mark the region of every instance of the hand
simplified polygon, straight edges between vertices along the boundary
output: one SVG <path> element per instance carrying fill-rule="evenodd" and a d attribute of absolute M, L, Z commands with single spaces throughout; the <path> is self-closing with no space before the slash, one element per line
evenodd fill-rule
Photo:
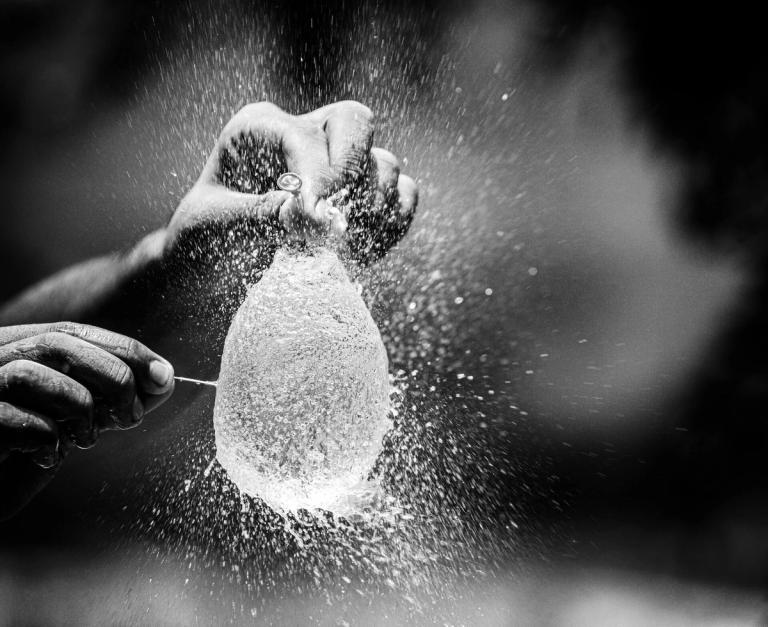
<path fill-rule="evenodd" d="M 400 173 L 401 163 L 391 152 L 373 147 L 373 116 L 368 108 L 358 102 L 346 101 L 333 104 L 303 115 L 292 116 L 270 103 L 249 104 L 235 115 L 224 128 L 197 182 L 180 204 L 166 231 L 165 250 L 169 257 L 182 257 L 195 263 L 214 265 L 228 259 L 227 273 L 240 272 L 260 257 L 270 257 L 257 271 L 269 264 L 276 239 L 285 235 L 304 238 L 314 235 L 323 236 L 329 229 L 344 234 L 351 254 L 362 262 L 379 258 L 405 234 L 412 220 L 417 201 L 417 187 L 412 179 Z M 277 178 L 285 171 L 296 172 L 302 179 L 301 204 L 291 194 L 277 188 Z M 327 200 L 335 194 L 340 201 L 336 207 Z"/>
<path fill-rule="evenodd" d="M 123 291 L 111 319 L 140 319 L 141 333 L 150 334 L 154 342 L 167 346 L 181 372 L 199 378 L 215 378 L 227 329 L 249 286 L 255 284 L 271 263 L 276 249 L 286 239 L 322 238 L 330 231 L 341 234 L 342 252 L 364 263 L 381 257 L 405 234 L 412 220 L 417 202 L 417 189 L 413 180 L 400 173 L 400 162 L 391 152 L 373 147 L 373 124 L 371 110 L 357 102 L 339 102 L 296 117 L 267 102 L 249 105 L 240 110 L 224 128 L 198 180 L 179 205 L 167 228 L 144 239 L 129 255 L 128 267 L 141 268 Z M 278 177 L 289 170 L 302 177 L 301 201 L 276 186 Z"/>
<path fill-rule="evenodd" d="M 53 476 L 62 458 L 72 447 L 91 448 L 102 430 L 133 428 L 141 423 L 144 415 L 163 403 L 174 391 L 173 369 L 168 362 L 135 340 L 97 327 L 70 323 L 0 327 L 0 500 L 0 517 L 8 517 L 25 505 Z"/>

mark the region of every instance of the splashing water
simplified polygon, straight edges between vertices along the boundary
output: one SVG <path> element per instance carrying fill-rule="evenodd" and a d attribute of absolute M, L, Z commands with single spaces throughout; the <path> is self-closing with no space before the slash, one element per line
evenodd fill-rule
<path fill-rule="evenodd" d="M 488 114 L 500 104 L 477 92 L 484 104 L 477 115 L 499 120 L 494 126 L 473 127 L 451 58 L 442 58 L 427 37 L 414 36 L 414 30 L 431 28 L 430 15 L 421 16 L 418 25 L 366 6 L 353 16 L 359 45 L 345 40 L 332 56 L 333 67 L 311 70 L 327 77 L 316 86 L 312 73 L 278 71 L 301 58 L 301 49 L 285 50 L 279 20 L 251 20 L 223 11 L 183 16 L 193 30 L 189 41 L 204 41 L 209 48 L 163 48 L 156 96 L 146 103 L 150 117 L 167 120 L 151 142 L 151 162 L 164 161 L 177 173 L 167 186 L 174 197 L 184 193 L 220 128 L 242 104 L 270 99 L 294 114 L 349 97 L 369 105 L 378 115 L 376 143 L 405 157 L 404 171 L 417 177 L 422 195 L 417 218 L 404 242 L 373 268 L 349 268 L 352 279 L 362 285 L 362 296 L 383 336 L 399 393 L 391 410 L 393 424 L 383 443 L 364 453 L 367 462 L 348 474 L 344 491 L 372 466 L 382 488 L 346 504 L 332 503 L 336 516 L 300 510 L 279 515 L 261 499 L 279 505 L 286 496 L 274 464 L 269 472 L 239 477 L 231 439 L 221 429 L 225 370 L 222 362 L 215 438 L 220 465 L 214 462 L 214 436 L 210 428 L 210 395 L 190 409 L 172 452 L 159 448 L 134 531 L 151 540 L 160 559 L 178 558 L 188 572 L 199 574 L 202 595 L 214 594 L 216 577 L 224 595 L 239 595 L 233 616 L 247 616 L 291 595 L 319 595 L 336 613 L 351 604 L 367 603 L 383 593 L 396 596 L 408 608 L 430 616 L 432 599 L 458 599 L 465 581 L 482 577 L 510 558 L 540 552 L 541 543 L 524 498 L 546 499 L 549 487 L 537 484 L 541 456 L 516 444 L 527 429 L 524 411 L 511 391 L 512 368 L 492 369 L 538 312 L 488 296 L 487 287 L 516 300 L 529 279 L 529 256 L 537 255 L 536 238 L 529 238 L 523 253 L 509 245 L 533 214 L 530 197 L 519 191 L 520 175 L 509 167 L 518 157 L 505 130 L 516 118 Z M 286 510 L 313 506 L 299 486 Z M 504 182 L 504 187 L 482 186 L 478 168 Z M 509 329 L 487 329 L 485 322 L 504 313 Z M 502 275 L 497 264 L 484 273 L 482 259 L 494 256 L 505 259 Z M 494 88 L 510 91 L 511 76 L 494 74 Z M 269 449 L 281 439 L 262 426 Z M 522 333 L 515 358 L 526 353 L 528 341 Z M 522 140 L 518 151 L 533 153 L 537 146 Z M 230 272 L 239 279 L 241 268 L 233 258 Z M 421 78 L 425 63 L 432 68 L 425 84 Z M 303 400 L 298 392 L 287 400 L 296 406 Z M 269 269 L 256 286 L 266 290 Z M 240 368 L 228 368 L 234 385 Z M 302 46 L 288 37 L 288 47 Z M 511 135 L 532 132 L 521 127 Z"/>
<path fill-rule="evenodd" d="M 354 506 L 350 495 L 364 491 L 366 477 L 381 451 L 383 435 L 392 424 L 386 419 L 389 408 L 388 359 L 378 328 L 335 254 L 323 247 L 310 251 L 281 249 L 259 282 L 250 291 L 233 320 L 224 347 L 214 413 L 217 458 L 239 489 L 247 494 L 257 496 L 279 511 L 320 508 L 347 515 Z"/>
<path fill-rule="evenodd" d="M 182 18 L 192 30 L 179 49 L 164 44 L 155 95 L 146 102 L 150 118 L 164 121 L 147 145 L 135 149 L 152 163 L 166 162 L 177 175 L 167 181 L 167 192 L 179 198 L 186 190 L 224 122 L 245 103 L 269 99 L 294 114 L 349 97 L 369 105 L 377 114 L 376 144 L 404 157 L 403 171 L 416 177 L 422 194 L 416 218 L 404 242 L 373 267 L 348 269 L 382 334 L 399 394 L 392 406 L 393 421 L 373 470 L 382 489 L 346 504 L 333 503 L 337 516 L 300 510 L 278 514 L 261 499 L 277 505 L 286 497 L 273 460 L 270 472 L 237 477 L 237 461 L 219 426 L 225 405 L 217 399 L 217 428 L 212 434 L 210 395 L 205 395 L 179 421 L 178 436 L 172 447 L 158 445 L 155 464 L 146 474 L 133 532 L 152 542 L 149 559 L 177 560 L 205 595 L 236 596 L 235 620 L 296 595 L 321 597 L 335 616 L 351 605 L 370 603 L 383 594 L 394 595 L 410 611 L 433 618 L 433 599 L 460 599 L 465 581 L 480 579 L 511 560 L 542 551 L 532 500 L 546 501 L 552 485 L 536 479 L 547 471 L 539 448 L 527 449 L 524 441 L 530 427 L 512 386 L 523 376 L 520 367 L 533 349 L 529 329 L 542 312 L 520 302 L 539 293 L 528 270 L 542 253 L 534 232 L 551 196 L 550 173 L 536 189 L 536 168 L 511 168 L 515 162 L 536 165 L 551 153 L 528 137 L 547 137 L 542 128 L 551 122 L 539 108 L 512 115 L 509 102 L 490 98 L 490 90 L 513 93 L 520 77 L 505 68 L 476 93 L 437 42 L 416 32 L 433 28 L 429 14 L 415 22 L 367 6 L 354 11 L 355 38 L 342 37 L 327 68 L 280 72 L 300 60 L 302 41 L 284 37 L 279 19 L 252 20 L 220 10 L 211 15 L 193 13 Z M 230 274 L 247 284 L 249 254 L 230 258 Z M 297 487 L 286 510 L 313 506 Z M 374 449 L 353 473 L 358 478 L 373 465 Z M 283 439 L 263 428 L 268 450 Z M 266 290 L 269 269 L 256 286 Z M 298 392 L 287 401 L 298 406 L 302 399 Z M 225 390 L 223 362 L 218 394 Z M 230 319 L 222 313 L 218 322 L 225 329 Z M 194 293 L 197 286 L 181 286 L 182 293 Z M 228 368 L 234 384 L 239 367 Z M 476 126 L 477 117 L 496 122 Z M 316 85 L 314 71 L 327 77 Z M 470 98 L 477 110 L 467 115 Z M 546 169 L 557 172 L 557 158 Z M 206 309 L 206 320 L 219 314 Z"/>
<path fill-rule="evenodd" d="M 423 601 L 424 614 L 436 622 L 433 600 L 459 598 L 467 577 L 474 580 L 545 553 L 569 504 L 567 465 L 556 463 L 565 456 L 579 460 L 578 473 L 610 474 L 614 459 L 635 455 L 615 443 L 625 419 L 622 395 L 655 396 L 671 369 L 652 357 L 655 343 L 676 361 L 686 352 L 677 340 L 689 330 L 715 328 L 696 321 L 705 295 L 716 293 L 694 265 L 682 274 L 666 261 L 675 243 L 664 239 L 647 209 L 668 203 L 661 191 L 674 181 L 674 167 L 638 142 L 637 127 L 628 136 L 622 116 L 636 114 L 615 90 L 620 81 L 602 36 L 594 38 L 599 64 L 575 56 L 567 66 L 542 72 L 547 55 L 529 44 L 542 36 L 535 8 L 527 2 L 429 3 L 435 10 L 365 1 L 331 9 L 318 2 L 314 14 L 259 2 L 182 2 L 169 20 L 175 27 L 146 35 L 156 51 L 149 78 L 122 120 L 106 114 L 95 119 L 93 136 L 74 153 L 79 168 L 70 172 L 70 154 L 53 173 L 44 202 L 61 212 L 61 221 L 138 237 L 140 229 L 162 227 L 196 178 L 222 126 L 245 103 L 268 100 L 295 114 L 338 100 L 359 99 L 377 114 L 376 144 L 404 158 L 403 172 L 417 178 L 421 201 L 413 224 L 403 243 L 373 267 L 350 271 L 383 336 L 400 395 L 376 470 L 386 495 L 356 520 L 301 513 L 279 516 L 265 504 L 240 492 L 214 458 L 213 397 L 203 386 L 180 386 L 176 397 L 199 390 L 198 401 L 173 420 L 146 420 L 153 437 L 141 438 L 142 464 L 118 450 L 137 469 L 134 481 L 84 470 L 98 491 L 98 512 L 111 495 L 115 500 L 115 538 L 136 543 L 149 565 L 172 564 L 190 597 L 219 599 L 219 621 L 262 618 L 265 606 L 289 607 L 291 598 L 316 596 L 334 617 L 355 601 L 373 606 L 382 592 Z M 228 328 L 232 311 L 220 311 L 217 303 L 177 322 L 201 333 Z M 229 274 L 244 290 L 233 299 L 234 309 L 253 281 L 246 264 L 253 259 L 246 247 L 227 260 Z M 30 232 L 46 234 L 42 242 L 59 241 L 60 220 L 41 220 L 25 209 Z M 655 326 L 669 307 L 686 314 L 660 343 Z M 622 311 L 649 311 L 653 325 L 633 329 L 621 316 Z M 200 285 L 182 284 L 179 298 L 192 300 Z M 626 415 L 656 420 L 651 408 Z M 218 366 L 219 355 L 200 355 L 204 364 Z M 606 435 L 575 441 L 584 430 Z M 649 356 L 639 360 L 628 336 Z M 71 247 L 80 254 L 85 238 L 78 237 Z M 139 606 L 133 623 L 148 622 Z M 284 614 L 282 624 L 300 622 Z"/>

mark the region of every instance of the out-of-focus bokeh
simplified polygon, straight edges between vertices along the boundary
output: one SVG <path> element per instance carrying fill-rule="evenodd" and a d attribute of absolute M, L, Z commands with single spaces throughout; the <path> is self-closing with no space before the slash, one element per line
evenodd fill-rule
<path fill-rule="evenodd" d="M 421 208 L 408 236 L 387 261 L 360 280 L 389 348 L 392 367 L 409 380 L 415 398 L 452 416 L 441 425 L 471 449 L 456 476 L 471 483 L 473 495 L 451 496 L 460 516 L 499 525 L 488 535 L 487 578 L 476 577 L 456 607 L 439 598 L 422 600 L 451 621 L 496 624 L 616 624 L 744 624 L 765 616 L 760 594 L 768 577 L 768 507 L 765 503 L 768 381 L 767 283 L 768 179 L 765 62 L 757 16 L 747 5 L 669 7 L 660 2 L 412 2 L 404 3 L 182 2 L 4 0 L 0 5 L 0 133 L 5 149 L 0 157 L 4 208 L 0 242 L 0 301 L 69 264 L 133 245 L 142 235 L 163 226 L 196 176 L 221 126 L 244 103 L 268 99 L 294 113 L 349 97 L 367 103 L 379 117 L 377 143 L 398 153 L 421 187 Z M 195 550 L 217 556 L 168 511 L 200 473 L 190 459 L 209 455 L 212 398 L 179 388 L 175 400 L 133 432 L 110 434 L 93 450 L 73 457 L 51 486 L 22 515 L 3 525 L 0 561 L 0 622 L 188 624 L 192 622 L 337 620 L 320 595 L 285 589 L 252 613 L 235 577 L 209 582 L 196 566 Z M 384 596 L 346 609 L 346 621 L 403 618 Z"/>

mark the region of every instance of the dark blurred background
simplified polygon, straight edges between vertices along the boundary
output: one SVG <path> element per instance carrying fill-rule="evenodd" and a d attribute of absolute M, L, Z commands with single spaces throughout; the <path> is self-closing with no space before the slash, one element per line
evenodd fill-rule
<path fill-rule="evenodd" d="M 667 389 L 650 391 L 652 409 L 645 411 L 641 393 L 615 411 L 621 417 L 636 412 L 649 426 L 615 434 L 610 426 L 584 428 L 566 420 L 528 425 L 525 446 L 538 447 L 556 487 L 548 488 L 536 530 L 557 529 L 543 556 L 572 568 L 584 564 L 756 592 L 768 585 L 768 506 L 766 499 L 768 428 L 765 406 L 768 399 L 768 132 L 765 29 L 757 4 L 736 2 L 724 4 L 588 1 L 526 3 L 421 1 L 376 5 L 368 14 L 340 2 L 238 2 L 198 5 L 182 2 L 4 0 L 0 5 L 0 134 L 4 148 L 0 160 L 4 210 L 0 239 L 0 302 L 67 264 L 129 246 L 143 234 L 165 224 L 224 120 L 254 94 L 282 101 L 286 109 L 323 105 L 328 97 L 353 93 L 335 66 L 349 36 L 367 37 L 360 15 L 395 24 L 416 52 L 398 67 L 406 91 L 444 78 L 444 60 L 458 58 L 449 92 L 456 98 L 464 54 L 481 59 L 515 54 L 515 71 L 537 96 L 519 114 L 545 107 L 550 81 L 568 93 L 568 75 L 586 75 L 608 57 L 613 60 L 606 84 L 597 80 L 590 97 L 620 93 L 622 134 L 643 140 L 648 160 L 669 171 L 676 184 L 662 204 L 663 229 L 687 247 L 703 268 L 721 268 L 739 287 L 724 291 L 722 312 L 686 354 L 686 368 L 659 366 L 672 381 Z M 201 99 L 201 113 L 211 124 L 186 142 L 184 124 L 173 111 L 177 96 L 164 74 L 195 63 L 197 49 L 213 51 L 228 41 L 228 26 L 240 16 L 263 27 L 269 67 L 246 89 L 218 108 Z M 1 542 L 13 571 L 40 547 L 87 546 L 89 536 L 79 526 L 102 515 L 77 512 L 80 500 L 99 510 L 97 482 L 82 478 L 90 472 L 83 465 L 64 487 L 59 479 L 22 517 L 5 524 Z M 157 449 L 143 455 L 142 433 L 126 434 L 130 461 L 113 461 L 110 448 L 98 458 L 105 482 L 119 483 L 136 465 L 151 464 Z M 595 104 L 574 123 L 600 139 L 605 111 Z M 299 78 L 307 93 L 286 93 L 268 82 L 285 74 Z M 580 285 L 550 280 L 549 289 L 575 290 L 589 301 L 589 274 Z M 179 130 L 163 142 L 151 134 L 166 122 Z M 665 305 L 685 321 L 688 296 Z M 583 314 L 555 297 L 564 318 Z M 544 171 L 550 162 L 520 159 L 521 165 Z M 453 100 L 433 116 L 461 110 L 461 103 Z M 541 398 L 549 392 L 542 386 L 522 398 Z M 160 160 L 173 177 L 152 173 Z M 476 150 L 478 168 L 494 161 Z M 158 438 L 172 426 L 148 426 Z M 591 228 L 577 212 L 575 230 Z M 542 414 L 559 411 L 542 399 Z M 542 124 L 531 133 L 558 133 Z M 384 100 L 371 104 L 377 112 L 387 108 Z M 441 197 L 426 192 L 425 206 Z M 609 176 L 601 180 L 609 187 L 620 184 Z M 122 506 L 116 498 L 109 506 L 119 512 Z M 562 496 L 553 508 L 552 493 Z"/>

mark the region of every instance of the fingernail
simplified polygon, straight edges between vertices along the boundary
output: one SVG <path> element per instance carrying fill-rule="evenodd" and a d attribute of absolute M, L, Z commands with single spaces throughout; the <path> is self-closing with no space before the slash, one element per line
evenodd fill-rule
<path fill-rule="evenodd" d="M 172 380 L 173 370 L 171 366 L 158 360 L 155 360 L 151 362 L 149 369 L 150 378 L 157 386 L 164 389 L 168 387 Z"/>
<path fill-rule="evenodd" d="M 81 431 L 76 432 L 72 434 L 72 441 L 77 448 L 84 449 L 88 449 L 93 447 L 97 440 L 98 432 L 95 427 L 90 429 L 84 429 Z"/>
<path fill-rule="evenodd" d="M 138 396 L 134 398 L 133 409 L 133 413 L 134 423 L 138 423 L 142 418 L 144 413 L 144 409 L 142 404 Z"/>
<path fill-rule="evenodd" d="M 58 444 L 53 448 L 46 447 L 33 453 L 32 458 L 35 464 L 44 469 L 51 469 L 58 465 L 59 461 L 59 457 Z"/>

